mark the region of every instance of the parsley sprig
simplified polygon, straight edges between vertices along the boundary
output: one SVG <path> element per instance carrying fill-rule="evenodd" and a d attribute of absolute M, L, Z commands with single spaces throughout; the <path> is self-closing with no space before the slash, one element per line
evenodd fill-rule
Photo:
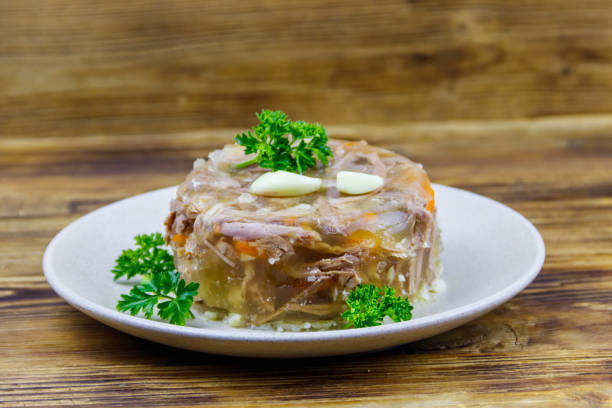
<path fill-rule="evenodd" d="M 174 271 L 175 268 L 172 255 L 168 251 L 163 248 L 164 240 L 161 233 L 137 235 L 134 239 L 138 248 L 124 250 L 121 255 L 117 258 L 115 266 L 112 270 L 115 280 L 123 276 L 131 278 L 137 275 L 155 275 L 162 274 L 166 272 Z"/>
<path fill-rule="evenodd" d="M 285 113 L 278 111 L 262 110 L 261 113 L 255 113 L 260 122 L 251 130 L 236 136 L 236 142 L 245 147 L 245 154 L 258 153 L 254 158 L 235 165 L 236 169 L 258 163 L 260 167 L 294 172 L 301 174 L 310 168 L 315 167 L 317 158 L 324 166 L 328 165 L 329 158 L 333 156 L 331 149 L 327 146 L 328 138 L 325 129 L 319 124 L 312 124 L 301 121 L 291 122 Z"/>
<path fill-rule="evenodd" d="M 130 278 L 138 275 L 142 275 L 141 283 L 133 287 L 128 294 L 122 294 L 116 306 L 117 310 L 135 315 L 142 312 L 147 319 L 151 319 L 156 305 L 158 310 L 157 315 L 172 324 L 185 325 L 187 319 L 195 317 L 190 309 L 193 303 L 193 299 L 197 294 L 199 284 L 194 282 L 187 284 L 175 269 L 172 255 L 163 248 L 164 240 L 160 233 L 145 235 L 136 235 L 135 240 L 138 248 L 124 250 L 116 260 L 115 266 L 112 270 L 115 280 L 123 276 Z"/>
<path fill-rule="evenodd" d="M 381 325 L 385 316 L 389 316 L 395 322 L 410 320 L 412 317 L 412 312 L 413 308 L 407 299 L 400 296 L 395 296 L 395 289 L 386 285 L 382 291 L 374 285 L 368 284 L 363 284 L 354 288 L 346 300 L 349 309 L 342 314 L 342 318 L 348 322 L 345 328 L 353 327 L 358 328 Z"/>

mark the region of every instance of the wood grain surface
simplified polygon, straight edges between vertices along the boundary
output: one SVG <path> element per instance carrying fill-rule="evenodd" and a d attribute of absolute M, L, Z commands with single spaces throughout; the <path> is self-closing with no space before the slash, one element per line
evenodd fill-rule
<path fill-rule="evenodd" d="M 443 0 L 415 1 L 171 1 L 0 0 L 0 407 L 43 406 L 156 407 L 221 406 L 439 407 L 444 406 L 507 407 L 611 407 L 612 397 L 612 2 Z M 450 332 L 423 341 L 374 354 L 303 360 L 241 359 L 194 353 L 147 342 L 111 329 L 73 309 L 54 293 L 42 275 L 41 260 L 46 245 L 61 228 L 92 210 L 121 198 L 181 182 L 194 159 L 232 140 L 236 132 L 253 123 L 253 113 L 263 107 L 284 109 L 293 119 L 320 120 L 333 138 L 364 139 L 422 162 L 434 181 L 484 194 L 521 212 L 539 228 L 547 247 L 546 264 L 537 279 L 518 296 L 487 315 Z"/>
<path fill-rule="evenodd" d="M 120 133 L 142 134 L 216 127 L 246 126 L 261 106 L 282 108 L 294 117 L 336 124 L 371 123 L 402 123 L 410 121 L 509 119 L 548 115 L 612 113 L 612 16 L 610 0 L 569 1 L 565 0 L 426 0 L 287 0 L 162 1 L 84 0 L 0 0 L 0 121 L 3 133 L 30 137 Z"/>
<path fill-rule="evenodd" d="M 612 171 L 612 116 L 476 123 L 422 124 L 414 125 L 329 127 L 332 136 L 366 139 L 410 156 L 425 164 L 434 181 L 478 192 L 504 202 L 527 216 L 542 231 L 548 251 L 545 267 L 533 284 L 512 300 L 486 316 L 443 335 L 376 354 L 319 359 L 266 361 L 198 354 L 149 343 L 111 329 L 74 310 L 54 294 L 41 274 L 41 257 L 47 242 L 64 226 L 94 208 L 134 194 L 180 182 L 195 158 L 232 139 L 232 129 L 160 135 L 83 138 L 52 138 L 43 143 L 30 139 L 7 139 L 0 142 L 0 406 L 188 406 L 198 404 L 237 406 L 308 406 L 318 403 L 334 406 L 516 406 L 530 403 L 540 406 L 586 407 L 610 406 L 612 390 Z"/>

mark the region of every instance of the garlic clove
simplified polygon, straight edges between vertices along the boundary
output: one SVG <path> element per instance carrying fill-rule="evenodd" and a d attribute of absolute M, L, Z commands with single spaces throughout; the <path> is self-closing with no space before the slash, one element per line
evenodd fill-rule
<path fill-rule="evenodd" d="M 304 195 L 311 193 L 320 189 L 322 183 L 322 179 L 305 176 L 298 174 L 285 171 L 277 171 L 263 174 L 252 183 L 249 190 L 251 194 L 276 197 L 287 197 Z"/>
<path fill-rule="evenodd" d="M 365 173 L 348 171 L 340 171 L 337 175 L 336 184 L 339 191 L 346 194 L 357 195 L 368 193 L 381 188 L 384 184 L 384 179 L 379 176 Z"/>

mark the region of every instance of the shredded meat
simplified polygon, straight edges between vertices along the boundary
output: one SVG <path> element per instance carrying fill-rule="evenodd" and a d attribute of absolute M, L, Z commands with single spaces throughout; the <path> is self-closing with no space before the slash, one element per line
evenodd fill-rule
<path fill-rule="evenodd" d="M 207 247 L 225 263 L 232 268 L 233 268 L 237 265 L 225 255 L 224 255 L 222 251 L 218 248 L 219 244 L 216 246 L 209 242 L 206 238 L 203 242 L 206 246 Z"/>
<path fill-rule="evenodd" d="M 286 239 L 280 236 L 267 236 L 250 242 L 250 245 L 258 250 L 258 253 L 265 254 L 270 258 L 274 260 L 278 260 L 285 256 L 289 257 L 295 254 L 292 244 Z"/>
<path fill-rule="evenodd" d="M 357 256 L 347 253 L 341 256 L 332 258 L 325 258 L 320 260 L 316 262 L 313 266 L 321 270 L 321 271 L 340 270 L 346 268 L 351 268 L 355 267 L 359 264 L 360 260 Z"/>
<path fill-rule="evenodd" d="M 320 236 L 315 232 L 298 227 L 294 227 L 274 224 L 255 223 L 245 222 L 226 222 L 218 225 L 217 230 L 220 234 L 228 236 L 250 240 L 276 236 L 291 236 L 303 239 L 320 239 Z"/>

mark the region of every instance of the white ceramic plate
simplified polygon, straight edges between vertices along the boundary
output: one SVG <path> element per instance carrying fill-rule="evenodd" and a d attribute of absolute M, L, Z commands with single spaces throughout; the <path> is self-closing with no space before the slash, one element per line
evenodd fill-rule
<path fill-rule="evenodd" d="M 433 301 L 416 307 L 411 321 L 368 328 L 312 332 L 280 332 L 229 328 L 218 322 L 210 322 L 198 316 L 183 327 L 117 312 L 115 306 L 120 294 L 129 292 L 130 285 L 114 283 L 110 270 L 122 249 L 132 246 L 135 234 L 162 231 L 162 223 L 168 212 L 169 202 L 175 193 L 175 186 L 132 197 L 101 208 L 70 224 L 51 241 L 44 255 L 43 268 L 48 281 L 55 291 L 69 303 L 87 315 L 121 331 L 153 341 L 190 350 L 239 356 L 266 357 L 302 357 L 335 355 L 378 350 L 418 340 L 449 330 L 484 314 L 515 296 L 536 277 L 544 261 L 545 251 L 543 240 L 533 225 L 517 212 L 495 201 L 473 193 L 435 184 L 436 201 L 444 248 L 442 255 L 443 273 L 446 291 L 436 294 Z"/>

